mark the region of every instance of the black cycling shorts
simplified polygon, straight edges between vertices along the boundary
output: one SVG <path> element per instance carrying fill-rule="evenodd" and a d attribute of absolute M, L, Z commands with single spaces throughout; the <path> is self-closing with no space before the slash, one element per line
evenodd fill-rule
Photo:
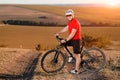
<path fill-rule="evenodd" d="M 71 40 L 66 42 L 66 46 L 72 46 L 73 48 L 74 53 L 76 54 L 80 54 L 80 40 Z"/>

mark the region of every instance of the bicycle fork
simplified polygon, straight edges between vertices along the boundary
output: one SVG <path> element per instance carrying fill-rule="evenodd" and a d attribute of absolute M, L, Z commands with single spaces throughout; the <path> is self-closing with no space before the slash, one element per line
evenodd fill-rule
<path fill-rule="evenodd" d="M 53 65 L 57 64 L 59 55 L 60 54 L 59 50 L 57 50 L 52 61 L 51 62 Z"/>

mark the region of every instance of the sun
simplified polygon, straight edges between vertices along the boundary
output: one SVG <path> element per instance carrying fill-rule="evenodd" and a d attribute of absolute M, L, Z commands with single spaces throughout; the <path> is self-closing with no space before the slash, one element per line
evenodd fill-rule
<path fill-rule="evenodd" d="M 120 4 L 119 1 L 120 0 L 106 0 L 106 4 L 110 6 L 118 6 Z"/>

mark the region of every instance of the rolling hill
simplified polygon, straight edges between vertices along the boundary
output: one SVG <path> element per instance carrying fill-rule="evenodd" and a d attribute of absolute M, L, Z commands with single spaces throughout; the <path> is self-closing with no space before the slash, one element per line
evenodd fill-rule
<path fill-rule="evenodd" d="M 84 24 L 94 23 L 101 24 L 108 24 L 115 25 L 113 24 L 120 25 L 119 22 L 120 24 L 120 13 L 119 15 L 120 11 L 120 7 L 116 8 L 106 7 L 102 7 L 96 6 L 98 7 L 86 6 L 88 5 L 84 6 L 82 6 L 76 5 L 78 6 L 73 5 L 75 6 L 69 6 L 71 5 L 67 6 L 63 5 L 64 6 L 52 6 L 40 5 L 42 6 L 38 5 L 33 5 L 35 6 L 31 5 L 23 5 L 25 6 L 21 6 L 21 7 L 37 10 L 39 11 L 51 13 L 59 15 L 64 16 L 64 13 L 66 9 L 73 9 L 75 13 L 75 17 L 76 17 Z"/>
<path fill-rule="evenodd" d="M 65 10 L 68 9 L 73 9 L 75 13 L 75 17 L 77 17 L 81 23 L 83 25 L 87 25 L 98 26 L 96 25 L 105 26 L 118 26 L 116 27 L 120 26 L 120 8 L 116 8 L 102 7 L 96 7 L 82 6 L 76 5 L 78 6 L 73 5 L 75 6 L 68 5 L 70 6 L 60 5 L 62 6 L 58 5 L 0 5 L 0 21 L 2 22 L 4 20 L 27 20 L 31 21 L 40 22 L 40 21 L 46 23 L 53 23 L 61 25 L 65 25 L 67 21 L 66 20 L 64 14 Z"/>

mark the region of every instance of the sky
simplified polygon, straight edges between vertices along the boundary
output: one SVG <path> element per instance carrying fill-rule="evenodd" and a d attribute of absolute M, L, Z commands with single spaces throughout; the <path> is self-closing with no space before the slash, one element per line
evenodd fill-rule
<path fill-rule="evenodd" d="M 100 4 L 113 3 L 117 3 L 118 4 L 119 3 L 120 5 L 120 0 L 0 0 L 0 4 L 97 4 L 95 3 Z"/>

